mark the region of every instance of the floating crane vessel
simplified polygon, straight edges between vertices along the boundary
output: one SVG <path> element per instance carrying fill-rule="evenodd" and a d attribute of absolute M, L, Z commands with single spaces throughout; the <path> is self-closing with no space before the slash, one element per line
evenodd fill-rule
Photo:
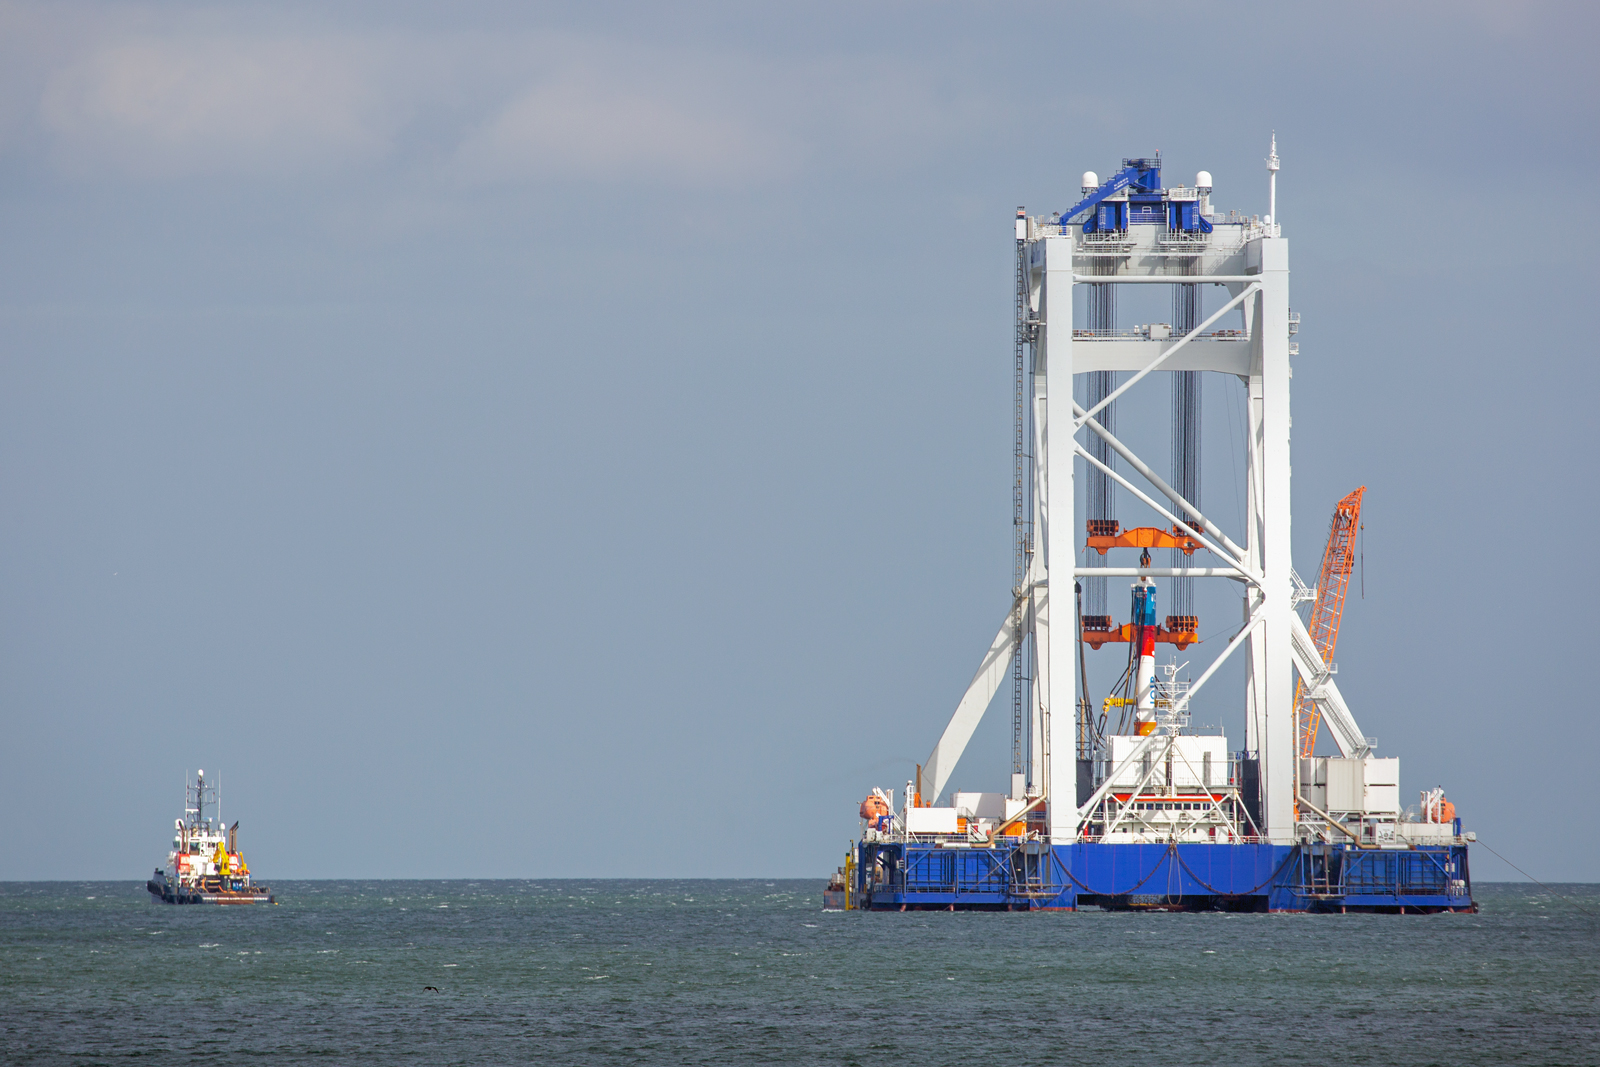
<path fill-rule="evenodd" d="M 1193 187 L 1161 185 L 1161 158 L 1127 158 L 1106 182 L 1086 172 L 1080 202 L 1064 213 L 1016 216 L 1014 580 L 1006 616 L 930 756 L 902 791 L 875 788 L 861 806 L 863 829 L 830 888 L 831 905 L 873 910 L 1137 908 L 1256 911 L 1472 912 L 1467 834 L 1440 788 L 1422 792 L 1417 809 L 1402 810 L 1398 758 L 1378 756 L 1337 685 L 1331 656 L 1343 610 L 1363 489 L 1339 502 L 1316 588 L 1304 586 L 1290 560 L 1290 380 L 1299 318 L 1289 309 L 1288 246 L 1274 208 L 1278 159 L 1273 139 L 1266 215 L 1225 214 L 1212 207 L 1212 177 L 1201 170 Z M 1243 528 L 1227 531 L 1201 509 L 1199 399 L 1207 375 L 1241 391 L 1248 418 L 1242 457 L 1246 502 Z M 1116 401 L 1158 371 L 1173 378 L 1171 483 L 1116 436 Z M 991 792 L 945 792 L 982 715 L 1009 679 L 1012 698 L 1011 787 Z M 1236 654 L 1243 662 L 1243 743 L 1190 728 L 1190 703 Z M 1242 597 L 1242 624 L 1215 649 L 1202 642 L 1192 596 L 1195 581 L 1233 582 Z M 1142 284 L 1170 288 L 1174 321 L 1119 330 L 1115 313 L 1118 290 Z M 1127 651 L 1127 668 L 1109 695 L 1090 694 L 1084 657 Z M 1175 662 L 1156 669 L 1158 643 L 1211 661 L 1193 677 Z M 1126 528 L 1116 519 L 1116 502 L 1128 497 L 1150 510 L 1154 525 Z M 1130 582 L 1130 621 L 1114 623 L 1110 580 Z M 1150 552 L 1166 549 L 1171 566 L 1158 566 Z M 1157 613 L 1163 595 L 1173 599 L 1173 614 Z M 1335 751 L 1317 755 L 1323 732 Z"/>

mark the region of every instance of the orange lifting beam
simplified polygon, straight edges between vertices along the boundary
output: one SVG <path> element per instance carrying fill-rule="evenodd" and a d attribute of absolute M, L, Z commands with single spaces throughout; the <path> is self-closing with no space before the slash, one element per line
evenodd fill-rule
<path fill-rule="evenodd" d="M 1132 623 L 1113 628 L 1109 616 L 1083 616 L 1083 641 L 1096 651 L 1107 643 L 1130 643 L 1134 640 Z M 1199 641 L 1197 632 L 1198 616 L 1166 616 L 1165 625 L 1156 626 L 1155 642 L 1175 645 L 1180 651 Z"/>
<path fill-rule="evenodd" d="M 1103 556 L 1110 548 L 1176 548 L 1191 556 L 1201 545 L 1190 530 L 1177 525 L 1167 529 L 1152 527 L 1138 527 L 1122 531 L 1118 521 L 1091 519 L 1087 521 L 1087 547 L 1095 549 Z"/>
<path fill-rule="evenodd" d="M 1326 667 L 1332 663 L 1348 587 L 1355 560 L 1356 538 L 1360 528 L 1360 515 L 1365 485 L 1347 495 L 1336 505 L 1330 525 L 1330 534 L 1321 565 L 1308 631 Z M 1299 758 L 1308 759 L 1314 756 L 1321 714 L 1310 699 L 1305 680 L 1297 681 L 1295 700 L 1299 737 Z"/>

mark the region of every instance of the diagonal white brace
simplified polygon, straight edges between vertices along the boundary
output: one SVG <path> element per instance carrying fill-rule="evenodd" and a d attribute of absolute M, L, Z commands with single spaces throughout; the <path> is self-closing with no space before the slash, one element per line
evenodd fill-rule
<path fill-rule="evenodd" d="M 1234 636 L 1224 650 L 1185 692 L 1172 709 L 1174 713 L 1186 710 L 1192 698 L 1244 641 L 1256 625 L 1260 623 L 1264 615 L 1264 600 L 1243 626 Z"/>
<path fill-rule="evenodd" d="M 1174 734 L 1163 732 L 1147 736 L 1163 738 L 1167 743 L 1167 749 L 1160 758 L 1152 758 L 1150 768 L 1144 771 L 1142 776 L 1129 792 L 1135 796 L 1141 793 L 1164 761 L 1164 757 L 1172 751 Z M 1109 834 L 1117 830 L 1133 809 L 1130 804 L 1123 806 L 1116 816 L 1104 829 L 1103 834 Z M 1117 768 L 1107 780 L 1114 782 L 1119 776 L 1122 769 L 1130 765 L 1134 759 L 1142 757 L 1148 746 L 1141 745 L 1136 747 L 1134 753 Z"/>
<path fill-rule="evenodd" d="M 1295 664 L 1308 691 L 1309 698 L 1317 705 L 1342 756 L 1349 758 L 1362 757 L 1370 754 L 1370 748 L 1337 686 L 1331 677 L 1305 625 L 1296 613 L 1291 612 L 1291 648 Z"/>
<path fill-rule="evenodd" d="M 1102 802 L 1123 772 L 1142 756 L 1157 739 L 1164 737 L 1163 733 L 1157 732 L 1149 735 L 1113 770 L 1109 773 L 1105 781 L 1078 811 L 1080 823 Z M 1262 611 L 1259 605 L 1256 611 L 1230 641 L 1228 645 L 1191 687 L 1173 711 L 1185 710 L 1190 697 L 1199 690 L 1242 643 L 1262 618 Z"/>
<path fill-rule="evenodd" d="M 940 738 L 923 766 L 923 781 L 932 785 L 924 790 L 924 803 L 932 804 L 938 799 L 994 695 L 1009 673 L 1010 662 L 1017 637 L 1014 616 L 1017 607 L 1014 603 Z"/>
<path fill-rule="evenodd" d="M 1124 760 L 1108 773 L 1104 782 L 1078 811 L 1080 825 L 1098 806 L 1112 789 L 1123 773 L 1137 761 L 1159 740 L 1167 740 L 1168 735 L 1162 732 L 1153 732 L 1145 737 L 1129 754 Z"/>
<path fill-rule="evenodd" d="M 1237 295 L 1174 344 L 1165 350 L 1153 361 L 1112 392 L 1087 412 L 1077 419 L 1074 430 L 1081 428 L 1087 420 L 1109 405 L 1144 377 L 1154 371 L 1220 318 L 1254 293 L 1261 291 L 1261 286 L 1258 282 L 1247 286 Z M 1173 277 L 1170 282 L 1182 282 L 1184 277 Z"/>
<path fill-rule="evenodd" d="M 1189 530 L 1201 546 L 1240 567 L 1240 574 L 1260 584 L 1260 576 L 1242 570 L 1242 553 L 1236 554 L 1225 551 L 1206 539 L 1204 535 L 1194 533 L 1191 525 L 1180 520 L 1092 454 L 1083 445 L 1075 443 L 1075 452 L 1096 468 L 1104 472 L 1116 482 L 1173 524 Z"/>
<path fill-rule="evenodd" d="M 1192 504 L 1174 490 L 1134 453 L 1095 420 L 1088 418 L 1083 423 L 1099 436 L 1155 488 L 1182 510 L 1192 515 L 1202 528 L 1241 560 L 1245 558 L 1245 551 L 1238 546 Z M 1075 402 L 1073 408 L 1076 414 L 1082 410 Z M 1193 528 L 1191 523 L 1186 522 L 1181 524 Z"/>

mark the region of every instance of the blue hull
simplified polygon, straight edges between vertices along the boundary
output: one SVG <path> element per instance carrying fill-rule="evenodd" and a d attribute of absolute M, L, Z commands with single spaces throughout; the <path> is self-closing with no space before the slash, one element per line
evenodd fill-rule
<path fill-rule="evenodd" d="M 1075 908 L 1325 912 L 1363 911 L 1400 912 L 1473 911 L 1466 845 L 1386 849 L 1337 845 L 1205 844 L 1121 844 L 1087 843 L 1057 846 L 1031 841 L 994 848 L 955 848 L 900 842 L 858 843 L 856 898 L 870 910 L 1030 910 Z"/>

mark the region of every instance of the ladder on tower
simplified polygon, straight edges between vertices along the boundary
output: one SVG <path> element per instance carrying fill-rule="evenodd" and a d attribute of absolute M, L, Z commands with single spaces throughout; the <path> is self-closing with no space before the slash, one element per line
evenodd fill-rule
<path fill-rule="evenodd" d="M 1356 538 L 1360 528 L 1360 515 L 1365 485 L 1342 498 L 1334 509 L 1328 541 L 1322 561 L 1308 630 L 1326 670 L 1331 670 L 1351 574 L 1354 569 Z M 1314 756 L 1320 721 L 1320 713 L 1305 679 L 1297 681 L 1295 701 L 1299 757 L 1308 760 Z"/>
<path fill-rule="evenodd" d="M 1013 774 L 1024 773 L 1026 666 L 1024 651 L 1024 632 L 1026 625 L 1024 587 L 1028 579 L 1031 528 L 1027 479 L 1029 457 L 1026 440 L 1028 423 L 1026 362 L 1027 348 L 1034 338 L 1035 325 L 1030 321 L 1029 285 L 1026 242 L 1028 227 L 1025 209 L 1018 207 L 1016 227 L 1015 328 L 1014 341 L 1014 466 L 1013 491 L 1014 555 L 1013 588 L 1014 604 L 1011 621 L 1014 637 L 1012 660 L 1012 728 Z"/>

